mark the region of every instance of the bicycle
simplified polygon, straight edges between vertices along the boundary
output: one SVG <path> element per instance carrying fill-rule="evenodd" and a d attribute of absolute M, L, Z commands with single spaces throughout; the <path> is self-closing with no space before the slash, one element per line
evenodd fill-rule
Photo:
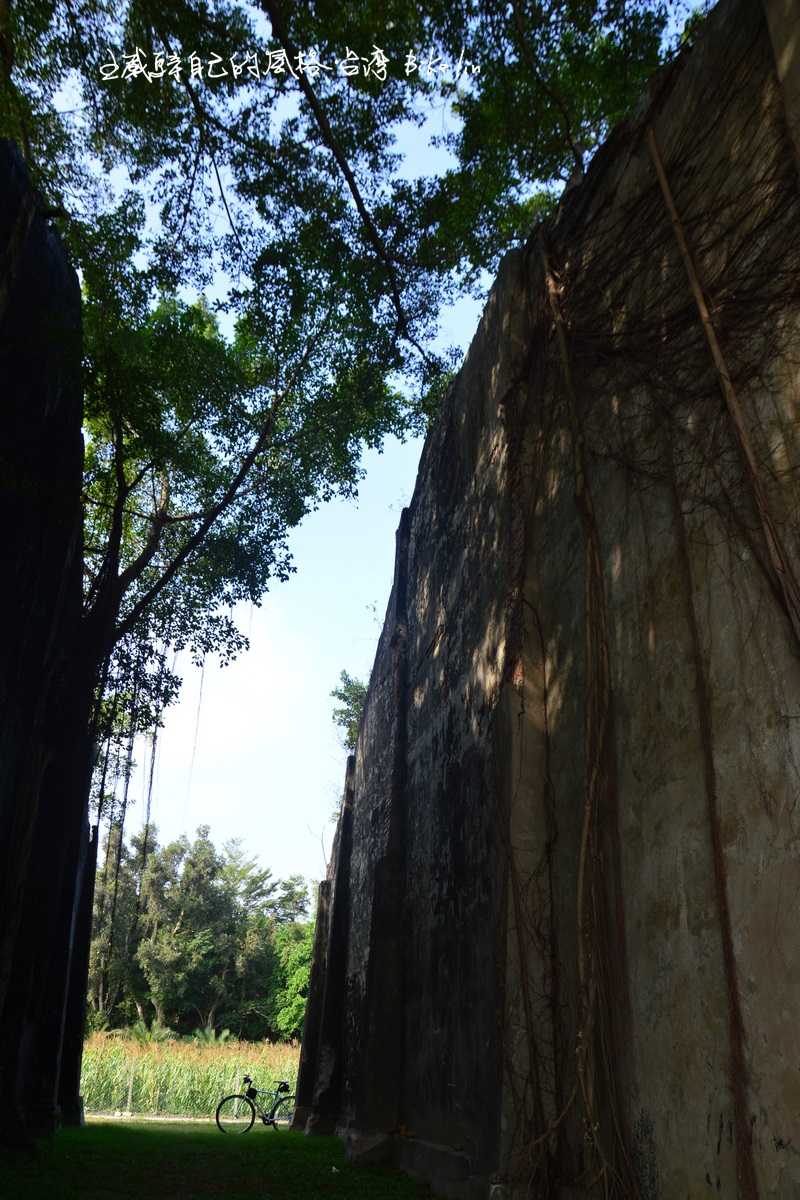
<path fill-rule="evenodd" d="M 289 1083 L 284 1081 L 279 1082 L 272 1096 L 272 1105 L 266 1110 L 258 1101 L 259 1091 L 253 1085 L 251 1077 L 245 1076 L 243 1080 L 244 1093 L 230 1095 L 223 1098 L 217 1107 L 215 1117 L 218 1128 L 224 1133 L 246 1133 L 253 1127 L 257 1112 L 263 1124 L 277 1130 L 279 1121 L 290 1121 L 293 1114 L 295 1095 L 290 1093 Z"/>

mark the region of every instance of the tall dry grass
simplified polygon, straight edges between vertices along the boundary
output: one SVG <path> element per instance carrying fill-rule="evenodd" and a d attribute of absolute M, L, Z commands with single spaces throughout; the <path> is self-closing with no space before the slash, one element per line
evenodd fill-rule
<path fill-rule="evenodd" d="M 223 1095 L 239 1091 L 243 1075 L 250 1075 L 259 1089 L 271 1090 L 279 1080 L 286 1079 L 294 1092 L 299 1056 L 299 1045 L 263 1042 L 256 1043 L 232 1041 L 211 1045 L 172 1041 L 141 1044 L 132 1039 L 97 1032 L 85 1042 L 81 1087 L 86 1109 L 93 1112 L 126 1112 L 183 1116 L 211 1116 Z"/>

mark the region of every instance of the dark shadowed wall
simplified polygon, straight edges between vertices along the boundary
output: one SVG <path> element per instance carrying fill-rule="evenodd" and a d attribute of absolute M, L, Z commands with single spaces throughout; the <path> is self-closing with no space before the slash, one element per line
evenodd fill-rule
<path fill-rule="evenodd" d="M 76 862 L 89 848 L 85 811 L 70 812 L 61 787 L 65 765 L 77 741 L 65 700 L 81 615 L 82 559 L 81 481 L 82 476 L 80 292 L 77 277 L 29 179 L 20 154 L 9 141 L 0 141 L 0 485 L 4 530 L 0 545 L 0 822 L 0 1097 L 2 1138 L 14 1140 L 31 1128 L 51 1127 L 57 1115 L 58 1078 L 64 1022 L 65 992 L 76 900 Z M 60 986 L 54 987 L 54 964 L 60 964 Z M 86 728 L 77 732 L 86 741 Z"/>

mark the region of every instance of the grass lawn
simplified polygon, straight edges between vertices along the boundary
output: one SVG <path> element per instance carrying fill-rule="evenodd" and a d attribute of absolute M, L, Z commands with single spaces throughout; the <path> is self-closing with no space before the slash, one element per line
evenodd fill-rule
<path fill-rule="evenodd" d="M 134 1122 L 91 1121 L 85 1128 L 63 1130 L 54 1139 L 40 1143 L 36 1150 L 0 1157 L 0 1199 L 7 1200 L 191 1200 L 208 1197 L 224 1197 L 228 1200 L 294 1200 L 299 1197 L 317 1200 L 420 1200 L 431 1195 L 427 1189 L 390 1169 L 349 1166 L 344 1162 L 342 1144 L 333 1137 L 307 1137 L 299 1133 L 254 1127 L 248 1134 L 236 1137 L 221 1134 L 212 1123 Z"/>

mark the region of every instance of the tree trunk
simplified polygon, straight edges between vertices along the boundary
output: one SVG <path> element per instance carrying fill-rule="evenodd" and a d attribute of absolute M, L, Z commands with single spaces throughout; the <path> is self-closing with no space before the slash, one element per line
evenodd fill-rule
<path fill-rule="evenodd" d="M 83 1046 L 85 1031 L 87 999 L 86 988 L 88 973 L 99 832 L 99 827 L 94 825 L 83 875 L 83 885 L 80 896 L 68 991 L 58 1097 L 62 1120 L 65 1125 L 83 1125 L 84 1111 L 80 1088 Z"/>

